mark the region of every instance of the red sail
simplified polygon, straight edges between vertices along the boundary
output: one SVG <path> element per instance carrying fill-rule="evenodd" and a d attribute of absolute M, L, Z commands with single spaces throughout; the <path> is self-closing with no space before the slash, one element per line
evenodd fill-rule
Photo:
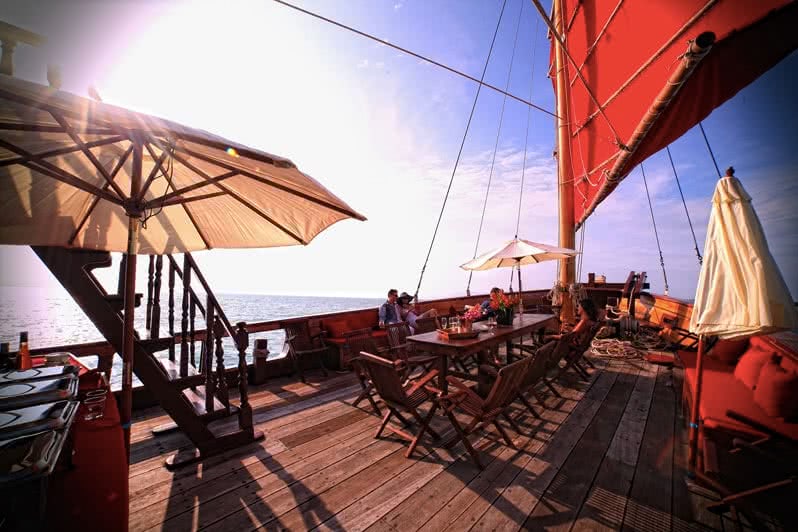
<path fill-rule="evenodd" d="M 756 79 L 798 47 L 798 3 L 784 0 L 563 0 L 566 48 L 573 61 L 568 63 L 569 90 L 566 114 L 570 122 L 570 149 L 573 175 L 574 221 L 579 225 L 636 165 L 675 140 L 720 105 Z M 650 111 L 669 84 L 692 40 L 705 32 L 715 33 L 715 43 L 667 103 L 659 102 L 660 114 Z M 586 84 L 576 75 L 577 65 Z"/>

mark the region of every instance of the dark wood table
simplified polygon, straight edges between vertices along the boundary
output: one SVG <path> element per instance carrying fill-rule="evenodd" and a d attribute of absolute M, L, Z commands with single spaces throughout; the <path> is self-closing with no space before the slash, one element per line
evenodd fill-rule
<path fill-rule="evenodd" d="M 511 355 L 510 345 L 512 340 L 521 336 L 532 334 L 549 325 L 557 324 L 555 314 L 525 314 L 521 316 L 516 316 L 512 326 L 498 326 L 490 333 L 483 322 L 474 323 L 474 328 L 486 328 L 477 338 L 458 340 L 447 340 L 441 339 L 436 331 L 410 336 L 406 340 L 421 351 L 439 356 L 440 386 L 445 393 L 448 387 L 446 379 L 450 360 L 454 358 L 462 357 L 476 354 L 481 357 L 504 343 L 508 346 L 508 359 Z"/>

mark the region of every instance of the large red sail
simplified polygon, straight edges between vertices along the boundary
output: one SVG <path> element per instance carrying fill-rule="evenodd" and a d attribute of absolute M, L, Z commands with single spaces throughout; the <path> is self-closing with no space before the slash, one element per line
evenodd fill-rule
<path fill-rule="evenodd" d="M 566 48 L 573 62 L 568 61 L 569 90 L 565 112 L 569 123 L 575 223 L 580 224 L 636 165 L 675 140 L 720 105 L 765 72 L 798 47 L 798 2 L 783 0 L 562 0 Z M 659 101 L 660 113 L 651 112 L 682 62 L 692 40 L 707 31 L 715 35 L 714 45 L 666 102 Z M 577 65 L 585 83 L 576 74 Z"/>

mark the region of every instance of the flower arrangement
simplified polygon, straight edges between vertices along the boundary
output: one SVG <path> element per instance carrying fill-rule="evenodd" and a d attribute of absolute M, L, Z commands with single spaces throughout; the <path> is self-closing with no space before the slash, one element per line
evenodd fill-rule
<path fill-rule="evenodd" d="M 497 293 L 490 294 L 490 307 L 496 311 L 503 311 L 514 308 L 514 306 L 518 304 L 520 300 L 517 295 L 508 296 L 501 290 Z"/>
<path fill-rule="evenodd" d="M 478 304 L 473 306 L 464 313 L 463 318 L 468 321 L 475 321 L 483 317 L 483 310 L 481 305 Z"/>

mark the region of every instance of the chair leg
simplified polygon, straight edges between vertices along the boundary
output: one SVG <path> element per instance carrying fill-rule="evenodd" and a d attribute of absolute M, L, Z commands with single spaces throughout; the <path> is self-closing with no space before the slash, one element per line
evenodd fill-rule
<path fill-rule="evenodd" d="M 394 414 L 402 423 L 405 427 L 411 427 L 412 423 L 403 416 L 396 410 L 392 409 L 394 413 Z"/>
<path fill-rule="evenodd" d="M 406 458 L 410 458 L 414 451 L 418 443 L 425 432 L 429 432 L 437 441 L 440 437 L 429 425 L 432 417 L 437 409 L 437 405 L 433 405 L 426 417 L 422 418 L 414 408 L 413 412 L 414 416 L 420 421 L 420 428 L 416 436 L 411 442 L 409 447 L 405 454 Z"/>
<path fill-rule="evenodd" d="M 583 357 L 582 358 L 591 369 L 596 369 L 596 367 L 592 361 L 589 357 L 583 355 Z"/>
<path fill-rule="evenodd" d="M 494 419 L 492 423 L 497 429 L 505 441 L 508 446 L 512 448 L 516 448 L 516 447 L 503 427 L 499 424 L 498 419 Z"/>
<path fill-rule="evenodd" d="M 521 428 L 520 427 L 512 417 L 510 416 L 505 412 L 504 411 L 501 415 L 513 428 L 519 435 L 522 434 Z"/>
<path fill-rule="evenodd" d="M 545 397 L 542 396 L 538 391 L 533 389 L 532 392 L 535 398 L 541 405 L 545 407 L 545 401 L 546 403 Z"/>
<path fill-rule="evenodd" d="M 381 411 L 378 406 L 376 402 L 372 396 L 370 392 L 370 388 L 369 388 L 367 396 L 367 400 L 368 400 L 377 416 L 381 416 Z"/>
<path fill-rule="evenodd" d="M 323 376 L 326 378 L 328 377 L 328 372 L 324 363 L 322 355 L 319 355 L 319 362 L 320 368 L 322 371 Z"/>
<path fill-rule="evenodd" d="M 302 367 L 302 365 L 300 362 L 299 357 L 294 357 L 293 362 L 295 372 L 299 374 L 301 382 L 306 383 L 306 381 Z"/>
<path fill-rule="evenodd" d="M 557 390 L 553 386 L 551 381 L 555 379 L 551 379 L 541 378 L 542 381 L 556 397 L 560 398 L 562 397 Z"/>
<path fill-rule="evenodd" d="M 375 435 L 375 438 L 379 438 L 387 426 L 391 416 L 394 414 L 394 410 L 390 407 L 388 407 L 388 411 L 385 415 L 382 422 Z"/>
<path fill-rule="evenodd" d="M 540 419 L 540 416 L 533 407 L 532 405 L 526 398 L 523 394 L 519 394 L 519 398 L 524 405 L 526 406 L 529 411 L 535 418 Z"/>
<path fill-rule="evenodd" d="M 446 414 L 454 428 L 459 438 L 463 443 L 467 451 L 479 469 L 484 469 L 479 458 L 478 454 L 468 440 L 467 436 L 451 411 L 446 413 Z"/>

